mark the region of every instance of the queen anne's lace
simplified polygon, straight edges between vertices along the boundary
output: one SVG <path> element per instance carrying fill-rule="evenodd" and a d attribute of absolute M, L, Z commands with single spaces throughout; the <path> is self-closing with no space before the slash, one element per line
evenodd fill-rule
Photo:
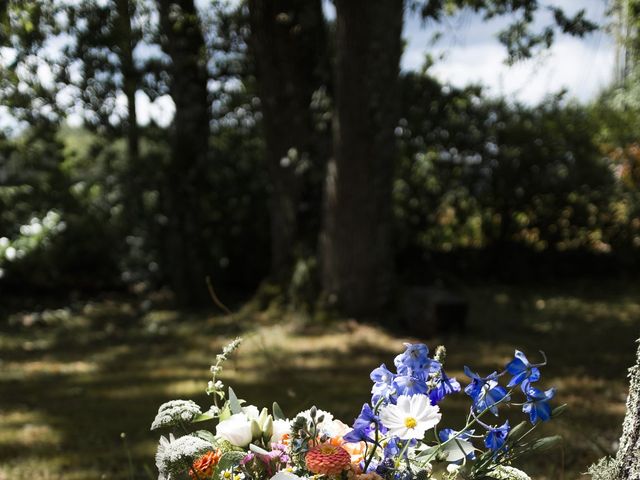
<path fill-rule="evenodd" d="M 156 463 L 159 473 L 159 480 L 170 480 L 176 476 L 188 469 L 193 462 L 199 457 L 212 449 L 212 445 L 208 442 L 195 436 L 187 435 L 177 438 L 172 435 L 168 438 L 161 436 L 156 455 Z"/>
<path fill-rule="evenodd" d="M 498 466 L 491 471 L 491 477 L 500 480 L 531 480 L 531 478 L 524 472 L 516 468 L 509 466 Z"/>
<path fill-rule="evenodd" d="M 189 423 L 196 417 L 202 413 L 200 408 L 195 402 L 188 400 L 172 400 L 161 405 L 155 418 L 151 426 L 151 430 L 155 430 L 162 427 L 173 426 L 179 425 L 183 423 Z"/>

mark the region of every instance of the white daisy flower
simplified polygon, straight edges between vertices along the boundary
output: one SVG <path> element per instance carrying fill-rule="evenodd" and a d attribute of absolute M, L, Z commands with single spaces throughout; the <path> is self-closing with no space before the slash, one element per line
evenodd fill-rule
<path fill-rule="evenodd" d="M 234 469 L 230 468 L 222 471 L 219 475 L 220 479 L 223 480 L 232 480 L 234 476 L 233 470 Z"/>
<path fill-rule="evenodd" d="M 421 394 L 411 396 L 401 395 L 398 397 L 396 405 L 389 404 L 383 407 L 380 413 L 380 419 L 384 426 L 389 429 L 389 434 L 403 440 L 416 439 L 422 439 L 426 431 L 432 428 L 439 423 L 441 416 L 438 406 L 431 405 L 428 396 Z"/>

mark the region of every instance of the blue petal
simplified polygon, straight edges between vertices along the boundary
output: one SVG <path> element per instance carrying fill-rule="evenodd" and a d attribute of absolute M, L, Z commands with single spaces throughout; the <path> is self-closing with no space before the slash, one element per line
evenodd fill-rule
<path fill-rule="evenodd" d="M 537 415 L 540 420 L 544 422 L 544 421 L 548 421 L 551 417 L 552 410 L 549 404 L 545 402 L 539 402 L 536 406 Z"/>

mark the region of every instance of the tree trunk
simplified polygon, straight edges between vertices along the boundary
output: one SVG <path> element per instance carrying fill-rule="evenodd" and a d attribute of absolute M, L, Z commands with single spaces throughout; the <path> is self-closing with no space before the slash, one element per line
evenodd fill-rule
<path fill-rule="evenodd" d="M 256 74 L 263 118 L 263 125 L 271 190 L 270 195 L 270 217 L 272 273 L 275 279 L 283 283 L 288 281 L 300 240 L 300 205 L 307 181 L 305 162 L 319 162 L 314 156 L 314 130 L 310 105 L 313 93 L 319 86 L 318 66 L 325 44 L 323 12 L 320 0 L 250 0 L 251 46 L 256 68 Z"/>
<path fill-rule="evenodd" d="M 193 0 L 158 0 L 161 26 L 165 41 L 163 47 L 172 60 L 170 92 L 175 105 L 175 115 L 172 128 L 172 153 L 166 177 L 170 183 L 166 191 L 168 206 L 168 258 L 173 289 L 180 304 L 191 305 L 202 302 L 207 298 L 205 280 L 208 254 L 204 244 L 203 215 L 199 196 L 206 194 L 208 183 L 206 178 L 210 115 L 207 96 L 207 78 L 205 44 Z"/>
<path fill-rule="evenodd" d="M 139 131 L 135 98 L 139 83 L 139 75 L 134 63 L 133 54 L 135 43 L 132 33 L 131 23 L 133 11 L 131 2 L 127 0 L 116 0 L 116 6 L 118 17 L 119 56 L 123 78 L 123 91 L 127 99 L 127 119 L 126 126 L 127 148 L 127 182 L 126 189 L 127 229 L 131 232 L 136 226 L 139 217 L 142 213 L 142 202 L 140 190 L 136 181 L 139 164 Z"/>
<path fill-rule="evenodd" d="M 635 365 L 629 369 L 630 384 L 626 407 L 626 413 L 623 425 L 623 430 L 618 451 L 614 459 L 605 458 L 590 468 L 589 472 L 594 480 L 640 480 L 640 346 L 638 347 Z"/>
<path fill-rule="evenodd" d="M 323 287 L 329 303 L 337 305 L 344 313 L 352 315 L 369 315 L 379 313 L 390 301 L 393 276 L 393 256 L 391 239 L 392 217 L 391 189 L 396 152 L 394 132 L 398 120 L 399 90 L 399 66 L 403 17 L 403 2 L 399 0 L 336 0 L 336 22 L 337 48 L 335 88 L 334 139 L 334 156 L 328 164 L 325 192 L 324 232 L 322 238 L 322 267 Z"/>

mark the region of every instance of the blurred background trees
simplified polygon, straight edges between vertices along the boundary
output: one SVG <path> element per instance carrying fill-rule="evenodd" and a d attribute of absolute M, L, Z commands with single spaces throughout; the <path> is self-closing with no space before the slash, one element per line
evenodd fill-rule
<path fill-rule="evenodd" d="M 129 290 L 148 292 L 168 285 L 180 305 L 195 306 L 207 301 L 206 277 L 228 290 L 254 291 L 260 284 L 265 295 L 314 308 L 318 303 L 358 316 L 377 316 L 394 302 L 398 286 L 467 277 L 523 280 L 561 276 L 632 274 L 640 247 L 640 148 L 638 142 L 638 2 L 628 0 L 612 4 L 611 21 L 620 46 L 617 82 L 589 105 L 574 103 L 560 94 L 535 107 L 487 95 L 481 87 L 453 88 L 432 78 L 429 61 L 422 72 L 400 71 L 404 17 L 412 14 L 435 24 L 464 7 L 491 18 L 508 14 L 511 21 L 499 35 L 507 61 L 515 62 L 537 54 L 562 33 L 582 37 L 597 28 L 581 12 L 571 17 L 552 6 L 552 23 L 536 30 L 534 19 L 545 6 L 536 1 L 427 1 L 335 2 L 335 17 L 326 15 L 322 1 L 266 1 L 195 3 L 191 0 L 28 1 L 12 0 L 2 6 L 0 94 L 3 115 L 11 120 L 0 138 L 0 284 L 6 292 Z M 143 122 L 135 105 L 142 100 L 167 105 L 167 123 Z"/>

